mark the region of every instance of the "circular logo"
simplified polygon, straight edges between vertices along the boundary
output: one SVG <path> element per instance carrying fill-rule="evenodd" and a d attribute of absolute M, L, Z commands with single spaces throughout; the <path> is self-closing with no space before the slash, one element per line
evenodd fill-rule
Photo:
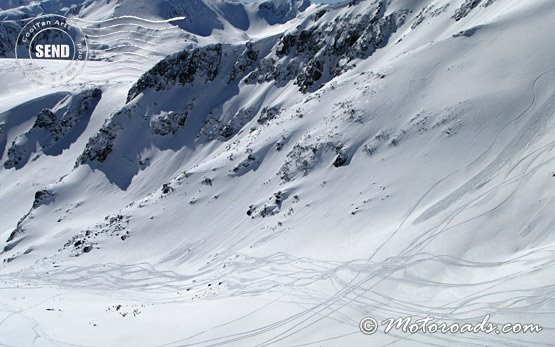
<path fill-rule="evenodd" d="M 378 328 L 378 322 L 374 318 L 366 317 L 368 318 L 363 318 L 360 322 L 359 327 L 361 332 L 367 335 L 371 335 L 377 332 Z"/>
<path fill-rule="evenodd" d="M 74 79 L 84 68 L 88 57 L 88 49 L 86 37 L 81 29 L 69 19 L 60 15 L 49 14 L 36 17 L 28 22 L 19 33 L 15 47 L 15 56 L 18 63 L 27 77 L 38 83 L 50 86 L 62 85 Z"/>

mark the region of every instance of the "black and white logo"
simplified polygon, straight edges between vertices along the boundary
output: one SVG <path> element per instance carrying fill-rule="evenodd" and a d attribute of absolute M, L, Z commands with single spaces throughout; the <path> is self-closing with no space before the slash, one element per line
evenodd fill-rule
<path fill-rule="evenodd" d="M 88 56 L 87 39 L 80 28 L 66 17 L 59 15 L 50 14 L 37 17 L 29 21 L 23 28 L 18 36 L 15 48 L 15 55 L 18 63 L 27 77 L 38 83 L 51 86 L 55 86 L 67 83 L 79 75 L 85 66 Z"/>

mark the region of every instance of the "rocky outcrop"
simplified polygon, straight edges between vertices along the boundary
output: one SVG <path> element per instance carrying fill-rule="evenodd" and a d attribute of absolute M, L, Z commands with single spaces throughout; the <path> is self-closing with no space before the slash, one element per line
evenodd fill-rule
<path fill-rule="evenodd" d="M 205 82 L 213 81 L 218 74 L 222 57 L 222 44 L 218 44 L 194 49 L 192 52 L 186 50 L 171 56 L 159 62 L 150 70 L 141 76 L 128 92 L 127 102 L 129 102 L 147 89 L 152 89 L 158 91 L 163 90 L 176 85 L 184 85 L 189 84 L 196 80 L 202 80 Z"/>
<path fill-rule="evenodd" d="M 387 45 L 390 37 L 404 22 L 407 11 L 399 11 L 388 14 L 385 13 L 386 3 L 379 1 L 365 10 L 366 14 L 355 14 L 336 17 L 334 21 L 317 19 L 314 23 L 298 27 L 292 31 L 286 33 L 281 36 L 275 46 L 275 56 L 268 56 L 260 62 L 258 68 L 246 79 L 247 83 L 255 83 L 275 81 L 279 86 L 293 79 L 299 87 L 300 91 L 305 92 L 317 89 L 333 78 L 352 68 L 357 59 L 364 59 L 370 56 L 378 49 Z M 369 6 L 366 2 L 358 6 Z"/>
<path fill-rule="evenodd" d="M 8 159 L 3 163 L 6 169 L 16 168 L 18 169 L 24 166 L 30 158 L 31 154 L 37 150 L 36 145 L 38 144 L 43 153 L 48 154 L 56 154 L 68 146 L 70 141 L 69 136 L 73 131 L 77 131 L 77 127 L 85 121 L 92 111 L 102 96 L 102 91 L 95 88 L 67 98 L 62 100 L 52 109 L 44 109 L 38 114 L 34 123 L 30 130 L 22 134 L 18 135 L 11 145 L 7 152 Z"/>
<path fill-rule="evenodd" d="M 411 25 L 411 29 L 415 29 L 423 23 L 427 19 L 439 16 L 442 13 L 448 8 L 450 4 L 448 3 L 441 6 L 437 5 L 433 3 L 424 7 L 416 16 Z"/>
<path fill-rule="evenodd" d="M 277 116 L 280 112 L 280 108 L 276 106 L 272 107 L 266 107 L 262 109 L 261 114 L 257 120 L 257 124 L 258 123 L 262 125 L 266 124 Z"/>
<path fill-rule="evenodd" d="M 114 142 L 119 132 L 123 127 L 117 118 L 127 116 L 128 118 L 131 114 L 130 110 L 124 108 L 106 121 L 104 125 L 97 134 L 90 138 L 82 154 L 77 158 L 76 166 L 93 162 L 104 162 L 112 151 L 114 146 Z"/>
<path fill-rule="evenodd" d="M 326 11 L 320 11 L 292 30 L 274 38 L 272 51 L 261 52 L 257 46 L 268 46 L 267 43 L 248 42 L 241 45 L 210 45 L 180 52 L 163 60 L 142 76 L 129 91 L 127 101 L 131 101 L 146 90 L 164 90 L 176 85 L 187 85 L 197 81 L 208 83 L 213 82 L 232 58 L 233 65 L 225 78 L 227 83 L 243 79 L 248 84 L 274 82 L 280 87 L 293 80 L 302 92 L 308 92 L 317 89 L 333 78 L 352 68 L 358 59 L 365 59 L 387 44 L 391 36 L 404 22 L 408 11 L 398 11 L 386 14 L 386 1 L 379 1 L 372 4 L 363 2 L 352 5 L 364 7 L 365 15 L 355 11 L 347 15 L 339 15 L 333 20 L 321 19 Z M 261 8 L 271 7 L 275 10 L 276 2 L 260 3 Z M 286 8 L 291 9 L 292 4 L 286 4 Z"/>
<path fill-rule="evenodd" d="M 465 17 L 476 7 L 480 4 L 482 0 L 465 0 L 465 2 L 457 9 L 452 17 L 456 21 L 458 21 Z"/>
<path fill-rule="evenodd" d="M 278 214 L 281 210 L 285 201 L 289 198 L 290 194 L 289 192 L 278 191 L 266 200 L 268 201 L 263 201 L 257 204 L 250 205 L 246 213 L 249 217 L 253 219 L 259 217 L 264 218 L 272 216 Z"/>
<path fill-rule="evenodd" d="M 7 245 L 4 247 L 4 251 L 8 251 L 17 245 L 22 239 L 15 240 L 22 235 L 23 235 L 25 231 L 24 224 L 28 219 L 32 218 L 32 212 L 41 206 L 51 204 L 55 199 L 55 193 L 48 189 L 44 189 L 36 192 L 34 198 L 33 203 L 31 208 L 18 222 L 15 229 L 11 233 L 6 241 Z"/>
<path fill-rule="evenodd" d="M 246 72 L 255 65 L 259 57 L 259 52 L 251 42 L 247 42 L 244 50 L 235 64 L 231 72 L 228 77 L 228 83 L 237 80 L 238 77 L 243 77 Z"/>
<path fill-rule="evenodd" d="M 32 208 L 35 209 L 43 205 L 46 205 L 54 201 L 55 196 L 53 192 L 49 190 L 45 189 L 38 191 L 35 194 L 35 195 Z"/>
<path fill-rule="evenodd" d="M 153 116 L 150 121 L 150 126 L 152 133 L 156 135 L 165 136 L 171 134 L 175 134 L 178 130 L 184 126 L 187 119 L 188 112 L 175 112 L 172 111 L 168 112 L 163 112 L 160 114 Z"/>
<path fill-rule="evenodd" d="M 348 157 L 341 151 L 342 147 L 341 144 L 328 141 L 324 142 L 306 143 L 303 140 L 295 145 L 287 155 L 287 158 L 277 174 L 283 182 L 293 181 L 300 173 L 303 176 L 307 176 L 318 164 L 323 162 L 324 157 L 335 155 L 335 158 L 333 164 L 336 167 L 344 166 L 348 161 Z"/>
<path fill-rule="evenodd" d="M 185 50 L 165 58 L 140 77 L 128 92 L 127 106 L 111 118 L 95 136 L 90 139 L 85 150 L 78 160 L 77 165 L 95 162 L 103 163 L 113 151 L 116 138 L 126 123 L 125 118 L 134 118 L 137 127 L 148 127 L 153 136 L 173 136 L 184 126 L 188 118 L 196 112 L 201 112 L 203 126 L 196 130 L 197 141 L 228 140 L 236 134 L 257 115 L 256 123 L 263 126 L 269 123 L 283 111 L 278 107 L 268 107 L 252 106 L 234 111 L 235 115 L 219 113 L 218 106 L 212 110 L 201 110 L 203 102 L 198 101 L 203 97 L 194 93 L 195 88 L 225 88 L 229 85 L 254 84 L 272 82 L 279 86 L 294 82 L 303 94 L 315 91 L 337 76 L 354 67 L 358 60 L 367 58 L 388 43 L 391 36 L 404 22 L 408 12 L 403 10 L 387 11 L 387 1 L 360 1 L 344 6 L 328 19 L 333 10 L 321 10 L 305 19 L 295 28 L 283 34 L 256 41 L 237 44 L 214 44 Z M 137 100 L 138 95 L 171 89 L 176 87 L 189 87 L 193 92 L 186 91 L 190 101 L 189 108 L 172 109 L 172 112 L 159 112 L 160 107 L 150 96 Z M 281 0 L 289 10 L 294 7 L 296 11 L 304 7 L 303 1 Z M 278 6 L 280 2 L 273 1 L 259 6 Z M 142 107 L 150 103 L 159 111 L 148 112 L 151 107 Z M 131 109 L 136 106 L 142 109 L 140 116 Z M 336 164 L 340 166 L 345 164 L 339 159 Z"/>

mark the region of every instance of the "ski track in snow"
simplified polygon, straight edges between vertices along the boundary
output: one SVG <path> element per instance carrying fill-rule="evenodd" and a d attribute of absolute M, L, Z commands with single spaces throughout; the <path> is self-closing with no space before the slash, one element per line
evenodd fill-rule
<path fill-rule="evenodd" d="M 555 140 L 551 141 L 546 132 L 554 119 L 551 81 L 555 80 L 555 68 L 528 69 L 533 71 L 522 84 L 522 105 L 509 104 L 501 110 L 497 110 L 487 119 L 469 119 L 463 114 L 463 121 L 476 126 L 474 135 L 483 143 L 467 144 L 472 154 L 447 164 L 447 168 L 440 168 L 441 160 L 447 158 L 440 155 L 429 163 L 438 163 L 438 173 L 432 178 L 414 182 L 421 183 L 408 199 L 401 197 L 383 219 L 389 222 L 386 235 L 377 235 L 370 248 L 356 252 L 357 256 L 344 255 L 340 260 L 325 260 L 329 254 L 324 252 L 320 257 L 301 256 L 287 250 L 284 245 L 305 241 L 300 230 L 311 217 L 316 223 L 319 217 L 318 209 L 336 207 L 326 201 L 331 195 L 310 195 L 310 190 L 319 185 L 322 192 L 327 180 L 338 180 L 364 182 L 367 186 L 353 188 L 336 186 L 347 191 L 360 191 L 360 197 L 353 198 L 351 206 L 359 199 L 365 199 L 361 192 L 371 190 L 370 181 L 380 184 L 382 179 L 392 186 L 394 194 L 404 194 L 402 188 L 413 188 L 408 184 L 402 185 L 393 179 L 389 181 L 372 171 L 376 167 L 380 168 L 380 159 L 386 169 L 394 159 L 403 165 L 405 158 L 397 153 L 406 149 L 406 143 L 427 135 L 429 140 L 414 143 L 421 144 L 428 141 L 438 148 L 449 145 L 446 140 L 433 138 L 442 132 L 425 129 L 426 135 L 410 133 L 412 121 L 403 121 L 403 117 L 430 113 L 439 116 L 431 122 L 439 121 L 444 112 L 436 109 L 447 108 L 455 104 L 447 92 L 442 106 L 430 105 L 423 106 L 417 98 L 409 99 L 416 105 L 408 113 L 402 104 L 396 108 L 390 105 L 403 101 L 387 94 L 398 90 L 400 95 L 420 94 L 432 89 L 432 81 L 444 79 L 450 82 L 452 76 L 446 73 L 444 60 L 422 63 L 422 42 L 428 42 L 428 37 L 414 30 L 414 35 L 423 35 L 424 39 L 416 37 L 417 49 L 411 42 L 411 32 L 404 34 L 402 28 L 393 42 L 380 50 L 367 63 L 365 72 L 386 71 L 382 78 L 386 86 L 390 78 L 395 79 L 397 61 L 412 55 L 415 62 L 422 65 L 424 71 L 413 80 L 405 81 L 400 78 L 397 86 L 389 86 L 385 92 L 373 90 L 379 96 L 371 100 L 374 109 L 352 128 L 345 124 L 340 104 L 348 105 L 355 114 L 363 103 L 356 99 L 366 94 L 353 92 L 347 99 L 335 90 L 343 88 L 356 90 L 362 79 L 356 77 L 356 66 L 348 77 L 341 76 L 311 94 L 298 96 L 298 86 L 290 81 L 280 88 L 273 88 L 268 81 L 254 86 L 238 83 L 231 92 L 207 81 L 175 90 L 165 90 L 169 96 L 161 92 L 152 99 L 164 106 L 165 98 L 174 97 L 176 102 L 193 105 L 201 110 L 193 116 L 209 116 L 219 122 L 218 116 L 227 117 L 223 123 L 243 115 L 240 111 L 249 111 L 251 107 L 255 108 L 254 115 L 233 135 L 238 137 L 202 147 L 193 141 L 181 147 L 169 145 L 163 150 L 156 148 L 157 142 L 148 143 L 138 150 L 137 157 L 147 163 L 133 174 L 133 184 L 142 188 L 129 187 L 129 192 L 118 192 L 113 195 L 147 206 L 112 209 L 109 213 L 129 212 L 133 218 L 146 219 L 145 214 L 158 217 L 168 206 L 162 199 L 156 200 L 154 191 L 159 194 L 159 185 L 144 183 L 150 179 L 157 182 L 157 177 L 148 176 L 150 165 L 159 170 L 161 165 L 156 160 L 157 150 L 172 161 L 187 163 L 194 179 L 214 177 L 215 182 L 231 174 L 220 175 L 219 169 L 231 165 L 227 162 L 221 165 L 223 157 L 238 155 L 236 161 L 250 165 L 249 159 L 257 164 L 246 168 L 246 172 L 227 182 L 239 182 L 247 196 L 225 196 L 228 191 L 217 186 L 218 191 L 211 191 L 212 181 L 203 181 L 211 187 L 176 185 L 173 179 L 181 167 L 178 163 L 171 169 L 161 169 L 159 175 L 172 178 L 168 185 L 187 203 L 170 213 L 206 215 L 195 212 L 193 205 L 207 203 L 209 194 L 214 201 L 221 194 L 230 204 L 224 208 L 237 209 L 245 220 L 246 201 L 266 207 L 268 187 L 277 182 L 274 187 L 287 196 L 295 194 L 306 194 L 309 198 L 298 205 L 287 205 L 292 200 L 281 202 L 277 213 L 262 220 L 256 215 L 246 222 L 238 217 L 231 222 L 225 211 L 217 212 L 221 205 L 204 207 L 216 211 L 204 222 L 212 227 L 212 234 L 203 234 L 202 228 L 190 228 L 201 235 L 200 240 L 183 225 L 175 225 L 176 231 L 183 232 L 169 244 L 172 248 L 158 259 L 151 260 L 148 255 L 141 261 L 133 263 L 118 262 L 116 254 L 108 258 L 107 251 L 124 252 L 130 250 L 113 244 L 110 239 L 97 241 L 102 247 L 77 259 L 50 252 L 51 243 L 93 225 L 98 220 L 76 209 L 76 214 L 83 213 L 82 219 L 76 219 L 80 225 L 68 223 L 66 229 L 56 227 L 56 235 L 38 236 L 37 251 L 31 247 L 31 254 L 39 253 L 41 257 L 32 266 L 13 271 L 2 272 L 0 280 L 0 346 L 15 346 L 12 339 L 4 340 L 2 334 L 8 334 L 24 330 L 28 335 L 21 345 L 46 346 L 91 346 L 95 344 L 76 344 L 80 333 L 65 335 L 53 328 L 64 317 L 68 330 L 78 326 L 82 334 L 102 334 L 90 329 L 97 329 L 121 339 L 118 328 L 141 331 L 149 327 L 162 327 L 165 323 L 174 328 L 172 336 L 160 334 L 159 339 L 148 345 L 165 346 L 292 346 L 377 344 L 385 346 L 409 346 L 416 345 L 439 346 L 552 346 L 548 339 L 554 335 L 555 326 L 550 325 L 555 299 L 555 283 L 552 278 L 555 261 L 555 243 L 550 243 L 549 234 L 552 223 L 544 224 L 555 199 L 550 195 L 527 197 L 543 187 L 534 185 L 538 178 L 551 170 L 555 161 Z M 70 87 L 75 88 L 78 83 L 112 86 L 122 82 L 121 96 L 125 96 L 131 84 L 164 57 L 189 45 L 192 35 L 168 23 L 184 19 L 180 17 L 163 20 L 149 20 L 134 16 L 118 16 L 100 20 L 78 19 L 84 24 L 83 29 L 90 41 L 91 52 L 96 59 L 110 62 L 91 61 L 86 68 L 86 77 Z M 418 317 L 432 316 L 438 320 L 460 322 L 479 321 L 487 313 L 500 322 L 514 322 L 518 318 L 535 319 L 543 325 L 545 337 L 523 335 L 423 334 L 403 334 L 395 330 L 388 335 L 380 331 L 371 337 L 362 335 L 357 328 L 361 317 L 369 316 L 381 320 L 391 317 L 413 316 Z M 266 172 L 271 164 L 290 159 L 289 148 L 296 144 L 310 152 L 311 144 L 316 161 L 330 154 L 316 146 L 324 138 L 333 147 L 336 136 L 343 129 L 351 138 L 343 141 L 348 149 L 360 157 L 362 145 L 382 132 L 388 134 L 370 158 L 355 157 L 357 161 L 368 161 L 368 182 L 340 173 L 345 168 L 336 168 L 333 174 L 317 162 L 301 177 L 294 177 L 292 182 L 278 182 L 275 170 Z M 438 23 L 448 33 L 469 27 L 477 29 L 467 39 L 444 34 L 450 39 L 442 39 L 429 45 L 430 57 L 441 53 L 444 45 L 456 40 L 470 40 L 477 35 L 481 40 L 485 35 L 490 41 L 473 41 L 456 46 L 464 53 L 455 58 L 446 58 L 455 73 L 462 63 L 472 64 L 487 56 L 484 44 L 503 41 L 503 32 L 489 34 L 487 30 L 505 30 L 503 26 L 495 29 L 496 17 L 488 18 L 492 23 L 475 27 L 476 17 L 468 24 L 461 18 L 462 25 Z M 475 231 L 476 237 L 468 237 L 469 230 L 473 230 L 476 226 L 508 229 L 528 242 L 515 242 L 511 250 L 502 249 L 480 257 L 475 249 L 482 230 Z M 31 210 L 34 214 L 26 221 L 35 231 L 34 218 L 47 220 L 64 208 L 69 216 L 72 212 L 67 201 L 73 202 L 70 190 L 84 188 L 94 191 L 98 188 L 101 192 L 92 198 L 101 206 L 104 202 L 104 194 L 112 194 L 105 182 L 92 181 L 96 187 L 74 184 L 60 179 L 58 187 L 70 186 L 62 194 L 58 210 L 40 214 L 41 210 Z M 522 215 L 528 222 L 525 228 L 511 230 L 509 215 L 517 208 L 526 209 L 537 200 L 544 202 L 532 216 Z M 367 223 L 378 229 L 381 213 L 388 202 L 383 200 L 382 204 L 372 202 L 367 209 Z M 102 109 L 107 114 L 96 115 L 87 136 L 95 134 L 114 111 L 123 107 L 123 100 L 115 107 Z M 146 90 L 129 106 L 139 105 L 139 114 L 147 119 L 149 104 L 145 108 L 142 102 L 153 95 L 151 90 Z M 214 107 L 197 95 L 195 87 L 205 93 L 214 91 L 223 102 Z M 268 29 L 263 35 L 276 38 L 281 30 L 293 30 L 298 23 L 294 21 Z M 313 106 L 320 97 L 339 97 L 331 111 Z M 261 106 L 280 109 L 275 119 L 269 119 L 268 125 L 261 122 Z M 505 240 L 499 232 L 493 231 L 485 236 L 483 242 L 492 246 Z M 142 241 L 163 243 L 157 237 L 138 232 L 136 236 L 132 234 L 131 239 L 143 237 Z M 285 154 L 272 151 L 276 134 L 280 135 Z M 295 207 L 295 213 L 300 213 L 302 217 L 287 217 L 280 205 Z M 341 222 L 349 223 L 341 213 L 330 209 L 329 213 L 336 213 L 338 228 L 342 230 Z M 129 343 L 147 343 L 139 334 L 123 341 Z M 265 175 L 272 178 L 266 180 L 256 192 L 256 199 L 249 195 Z M 198 38 L 202 43 L 195 42 L 195 46 L 216 42 L 218 38 Z M 467 98 L 480 106 L 475 95 L 461 92 L 462 98 Z M 101 167 L 91 172 L 89 177 L 106 173 Z M 285 122 L 285 118 L 280 112 L 291 117 L 290 122 L 278 128 L 279 122 Z M 199 249 L 204 255 L 188 255 L 189 249 Z M 1 188 L 13 195 L 11 181 Z M 242 41 L 252 38 L 246 32 L 236 37 Z M 6 254 L 18 246 L 18 241 L 3 250 Z M 302 151 L 299 160 L 304 167 L 309 167 Z M 378 82 L 366 82 L 369 88 L 379 89 Z M 132 166 L 135 159 L 132 152 L 125 160 Z M 323 116 L 320 122 L 315 121 L 323 111 L 330 112 L 329 117 Z M 278 243 L 278 247 L 272 248 L 271 244 L 288 238 L 290 243 Z M 184 328 L 175 321 L 187 321 L 192 327 Z M 469 19 L 475 11 L 491 11 L 480 6 L 470 12 Z M 451 243 L 461 242 L 460 249 L 453 251 Z M 499 226 L 492 222 L 507 218 L 506 224 Z M 346 205 L 338 199 L 337 208 L 341 212 Z M 405 48 L 395 50 L 395 45 L 403 45 L 405 41 L 410 41 Z M 193 120 L 201 129 L 200 121 L 191 116 L 186 121 Z M 227 224 L 216 228 L 213 219 Z M 194 153 L 197 147 L 211 155 Z M 389 133 L 402 143 L 394 145 Z M 179 215 L 178 223 L 191 220 Z M 337 146 L 331 156 L 337 156 L 341 148 Z M 380 113 L 390 112 L 389 118 L 380 117 Z M 118 199 L 106 197 L 107 205 Z M 43 158 L 33 151 L 39 164 Z M 175 314 L 178 309 L 182 310 L 183 318 Z M 183 155 L 188 150 L 193 159 Z M 322 230 L 322 240 L 329 236 Z M 239 62 L 232 61 L 229 65 L 235 67 Z M 6 100 L 18 94 L 7 94 Z M 410 175 L 399 175 L 401 181 Z M 335 82 L 346 84 L 336 88 Z M 163 107 L 161 115 L 169 115 Z M 261 23 L 249 23 L 255 28 Z M 388 57 L 387 48 L 394 52 Z M 368 243 L 361 242 L 361 247 L 367 247 Z M 129 311 L 139 308 L 145 312 Z M 190 101 L 187 92 L 194 96 Z M 407 162 L 407 172 L 412 167 Z M 330 237 L 332 243 L 339 239 Z M 3 111 L 8 112 L 13 108 L 9 107 Z M 179 40 L 180 45 L 171 46 Z M 392 177 L 398 172 L 390 171 Z M 183 131 L 176 136 L 185 136 Z M 0 122 L 0 133 L 4 130 Z M 291 168 L 296 164 L 290 160 Z M 342 195 L 338 188 L 337 197 Z M 159 323 L 160 318 L 168 321 Z M 228 100 L 227 94 L 234 94 Z M 466 109 L 462 113 L 472 113 Z M 245 246 L 250 244 L 252 251 Z M 279 227 L 274 227 L 276 220 Z M 423 147 L 422 152 L 429 151 Z M 15 257 L 16 266 L 19 259 Z M 352 155 L 349 159 L 355 161 Z"/>

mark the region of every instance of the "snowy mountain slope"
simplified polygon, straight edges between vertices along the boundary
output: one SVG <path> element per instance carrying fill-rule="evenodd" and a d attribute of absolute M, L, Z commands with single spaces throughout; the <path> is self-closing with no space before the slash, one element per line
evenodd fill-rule
<path fill-rule="evenodd" d="M 96 24 L 109 22 L 112 28 L 111 33 L 124 30 L 138 22 L 145 26 L 149 24 L 162 31 L 168 28 L 157 28 L 156 24 L 163 20 L 175 20 L 168 22 L 190 34 L 205 37 L 217 34 L 219 40 L 239 40 L 247 34 L 258 34 L 265 29 L 294 20 L 308 10 L 311 4 L 308 0 L 269 0 L 254 2 L 245 2 L 233 0 L 191 0 L 187 1 L 169 0 L 148 1 L 144 0 L 114 0 L 110 1 L 76 0 L 50 0 L 48 1 L 31 1 L 9 2 L 0 8 L 1 28 L 1 35 L 12 35 L 12 30 L 16 36 L 19 31 L 12 29 L 21 27 L 26 19 L 31 18 L 44 14 L 59 14 L 77 20 L 80 25 L 88 29 L 94 29 Z M 3 37 L 2 44 L 9 44 L 8 36 Z M 1 52 L 6 56 L 10 54 L 10 50 L 6 49 Z"/>
<path fill-rule="evenodd" d="M 204 42 L 162 60 L 134 83 L 100 84 L 102 95 L 79 139 L 57 156 L 42 155 L 17 169 L 0 168 L 2 209 L 3 267 L 6 318 L 0 329 L 8 345 L 40 344 L 131 345 L 386 345 L 549 345 L 553 339 L 552 327 L 553 203 L 553 49 L 545 30 L 552 27 L 555 8 L 551 1 L 356 1 L 303 13 L 271 35 L 252 35 L 249 43 Z M 541 334 L 382 334 L 366 336 L 358 331 L 358 321 L 365 316 L 380 318 L 428 314 L 445 321 L 476 322 L 489 313 L 496 322 L 535 322 L 545 327 Z M 20 102 L 4 106 L 1 123 L 6 143 L 2 158 L 4 164 L 12 141 L 31 132 L 43 107 L 58 111 L 69 91 L 76 99 L 91 84 L 74 84 L 72 90 L 44 91 L 32 98 L 19 86 Z M 25 297 L 13 286 L 25 284 Z"/>
<path fill-rule="evenodd" d="M 97 76 L 109 74 L 114 79 L 124 82 L 134 81 L 157 62 L 166 56 L 184 49 L 216 42 L 225 42 L 248 41 L 251 36 L 275 36 L 282 32 L 297 21 L 296 15 L 303 15 L 317 9 L 307 1 L 295 0 L 274 0 L 258 3 L 244 3 L 235 1 L 213 0 L 199 0 L 177 1 L 173 0 L 141 1 L 116 0 L 110 1 L 53 0 L 49 1 L 36 1 L 10 2 L 0 9 L 0 58 L 14 58 L 14 44 L 21 29 L 29 19 L 45 13 L 62 15 L 68 17 L 70 22 L 80 27 L 87 38 L 89 60 L 112 62 L 109 66 L 91 66 L 86 73 Z"/>

